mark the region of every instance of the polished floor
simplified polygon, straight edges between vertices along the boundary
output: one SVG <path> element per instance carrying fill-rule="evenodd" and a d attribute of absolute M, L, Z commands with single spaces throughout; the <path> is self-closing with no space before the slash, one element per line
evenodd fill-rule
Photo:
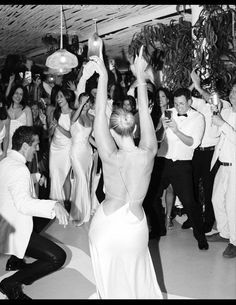
<path fill-rule="evenodd" d="M 174 230 L 168 230 L 168 234 L 159 241 L 151 239 L 149 246 L 157 276 L 157 278 L 165 299 L 236 299 L 236 258 L 230 259 L 226 259 L 221 255 L 227 245 L 223 242 L 211 243 L 208 251 L 200 251 L 190 229 L 185 230 L 181 229 L 181 224 L 186 218 L 185 214 L 181 217 L 177 216 L 174 222 Z M 31 285 L 24 287 L 24 292 L 34 299 L 96 299 L 96 292 L 93 273 L 89 251 L 88 240 L 88 223 L 80 227 L 75 227 L 70 224 L 65 228 L 54 219 L 45 229 L 42 234 L 44 234 L 58 243 L 67 253 L 67 258 L 64 268 L 37 281 Z M 1 280 L 14 272 L 12 271 L 6 273 L 5 269 L 6 262 L 9 256 L 5 255 L 0 255 L 0 280 Z M 6 297 L 0 293 L 0 299 L 5 299 Z M 29 257 L 26 262 L 30 262 Z"/>

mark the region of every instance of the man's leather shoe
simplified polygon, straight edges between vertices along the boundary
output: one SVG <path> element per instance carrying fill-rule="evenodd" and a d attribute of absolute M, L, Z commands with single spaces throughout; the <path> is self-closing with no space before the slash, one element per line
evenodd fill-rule
<path fill-rule="evenodd" d="M 229 242 L 229 239 L 222 237 L 221 237 L 219 233 L 214 233 L 214 234 L 206 236 L 207 240 L 207 241 L 212 242 Z"/>
<path fill-rule="evenodd" d="M 22 292 L 21 284 L 16 282 L 17 283 L 12 284 L 12 283 L 7 282 L 7 278 L 0 282 L 0 292 L 7 296 L 8 299 L 25 300 L 30 300 L 31 298 Z"/>
<path fill-rule="evenodd" d="M 184 229 L 188 229 L 192 227 L 192 226 L 188 218 L 182 225 L 181 228 Z"/>
<path fill-rule="evenodd" d="M 236 257 L 236 246 L 230 243 L 229 243 L 227 247 L 226 248 L 223 253 L 223 257 L 228 258 L 232 258 Z"/>
<path fill-rule="evenodd" d="M 202 241 L 198 241 L 198 246 L 200 250 L 208 250 L 209 248 L 209 246 L 206 240 L 200 240 Z"/>
<path fill-rule="evenodd" d="M 21 270 L 25 268 L 28 264 L 25 263 L 24 259 L 19 259 L 15 258 L 13 259 L 9 258 L 9 260 L 7 262 L 6 267 L 6 271 L 10 271 Z"/>

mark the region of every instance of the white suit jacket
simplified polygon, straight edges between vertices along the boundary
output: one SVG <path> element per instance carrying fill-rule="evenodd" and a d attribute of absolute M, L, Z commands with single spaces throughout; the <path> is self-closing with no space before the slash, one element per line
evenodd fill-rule
<path fill-rule="evenodd" d="M 54 219 L 55 215 L 54 208 L 56 200 L 41 200 L 36 198 L 34 188 L 29 170 L 25 164 L 26 160 L 23 155 L 16 151 L 11 150 L 6 158 L 3 159 L 0 163 L 0 229 L 2 233 L 0 243 L 0 253 L 11 254 L 23 259 L 33 228 L 33 223 L 32 216 L 35 216 Z"/>

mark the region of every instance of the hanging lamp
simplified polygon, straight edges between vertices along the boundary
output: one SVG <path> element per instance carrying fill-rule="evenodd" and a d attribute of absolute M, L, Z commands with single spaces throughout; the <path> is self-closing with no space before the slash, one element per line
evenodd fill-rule
<path fill-rule="evenodd" d="M 76 56 L 65 49 L 63 49 L 63 43 L 62 24 L 62 4 L 61 7 L 61 30 L 60 45 L 60 49 L 56 51 L 47 58 L 46 62 L 46 66 L 53 70 L 54 74 L 61 75 L 66 74 L 70 72 L 72 68 L 75 68 L 78 64 L 78 60 Z"/>
<path fill-rule="evenodd" d="M 101 55 L 102 57 L 102 52 L 103 42 L 101 38 L 100 38 L 98 34 L 97 27 L 96 19 L 92 19 L 95 21 L 95 31 L 92 36 L 88 39 L 88 59 L 91 56 L 95 55 L 99 57 Z"/>

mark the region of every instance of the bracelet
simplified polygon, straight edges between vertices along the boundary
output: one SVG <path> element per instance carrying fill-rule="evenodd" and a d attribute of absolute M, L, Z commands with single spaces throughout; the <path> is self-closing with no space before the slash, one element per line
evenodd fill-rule
<path fill-rule="evenodd" d="M 147 85 L 147 83 L 143 82 L 142 83 L 138 83 L 137 86 L 142 85 Z"/>

